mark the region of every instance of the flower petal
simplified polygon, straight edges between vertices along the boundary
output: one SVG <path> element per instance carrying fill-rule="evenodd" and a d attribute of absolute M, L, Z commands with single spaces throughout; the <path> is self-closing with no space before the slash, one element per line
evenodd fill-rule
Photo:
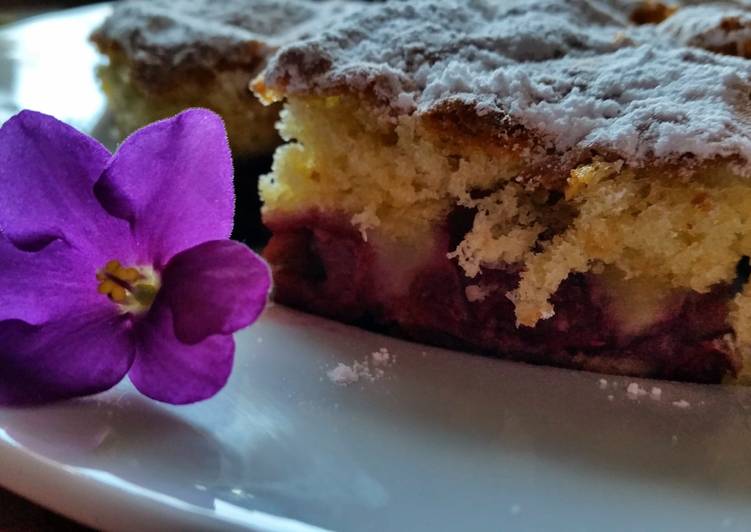
<path fill-rule="evenodd" d="M 115 312 L 115 305 L 97 291 L 96 267 L 92 265 L 91 257 L 61 240 L 55 240 L 34 251 L 24 251 L 0 234 L 0 321 L 14 319 L 23 321 L 31 325 L 40 325 L 47 321 L 61 319 L 97 309 Z"/>
<path fill-rule="evenodd" d="M 135 350 L 129 335 L 127 320 L 115 312 L 98 312 L 81 314 L 39 326 L 33 326 L 17 320 L 0 321 L 0 405 L 21 405 L 36 404 L 97 393 L 113 387 L 125 376 L 132 362 Z"/>
<path fill-rule="evenodd" d="M 137 325 L 137 354 L 129 375 L 130 380 L 141 393 L 155 400 L 173 404 L 187 404 L 210 398 L 223 388 L 227 381 L 231 372 L 233 362 L 235 345 L 232 336 L 212 336 L 197 344 L 191 345 L 184 344 L 175 337 L 171 309 L 164 302 L 157 301 L 146 319 Z"/>
<path fill-rule="evenodd" d="M 196 344 L 213 335 L 227 335 L 251 324 L 257 319 L 267 303 L 271 282 L 271 276 L 268 264 L 245 245 L 227 240 L 218 240 L 204 243 L 179 253 L 168 264 L 163 274 L 162 296 L 171 308 L 176 336 L 180 341 L 189 344 Z"/>
<path fill-rule="evenodd" d="M 221 117 L 207 110 L 191 109 L 169 119 L 154 123 L 136 132 L 126 139 L 117 152 L 96 187 L 97 195 L 110 213 L 129 221 L 140 250 L 139 262 L 149 263 L 153 260 L 159 269 L 176 253 L 205 241 L 229 237 L 232 228 L 234 208 L 233 175 L 232 161 L 226 134 Z"/>
<path fill-rule="evenodd" d="M 9 119 L 0 129 L 0 231 L 13 241 L 20 242 L 54 237 L 61 238 L 80 249 L 106 252 L 98 243 L 118 243 L 123 238 L 130 238 L 127 223 L 112 217 L 102 208 L 94 194 L 94 185 L 106 167 L 111 155 L 100 143 L 50 116 L 31 111 L 24 111 Z"/>

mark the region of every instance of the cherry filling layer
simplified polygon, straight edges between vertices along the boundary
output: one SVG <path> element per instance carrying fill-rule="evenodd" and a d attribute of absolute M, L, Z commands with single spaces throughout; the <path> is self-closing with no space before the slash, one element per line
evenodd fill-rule
<path fill-rule="evenodd" d="M 706 294 L 683 292 L 646 304 L 637 298 L 631 303 L 628 287 L 615 291 L 596 274 L 575 274 L 564 282 L 552 300 L 557 313 L 533 327 L 517 327 L 513 303 L 504 295 L 517 286 L 519 273 L 514 265 L 501 269 L 484 268 L 478 278 L 468 278 L 454 260 L 446 256 L 468 230 L 466 217 L 458 210 L 422 249 L 403 247 L 371 237 L 367 242 L 345 217 L 315 213 L 296 216 L 268 216 L 266 223 L 274 233 L 264 253 L 274 268 L 276 301 L 342 321 L 380 330 L 426 343 L 530 362 L 616 374 L 704 382 L 720 382 L 726 375 L 735 376 L 740 369 L 741 361 L 726 339 L 731 332 L 727 322 L 728 304 L 733 295 L 733 286 L 718 287 Z M 623 308 L 635 307 L 629 320 L 623 318 Z"/>

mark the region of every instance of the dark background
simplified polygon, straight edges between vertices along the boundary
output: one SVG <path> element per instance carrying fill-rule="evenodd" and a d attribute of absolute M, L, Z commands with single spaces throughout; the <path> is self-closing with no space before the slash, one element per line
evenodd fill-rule
<path fill-rule="evenodd" d="M 27 16 L 31 16 L 42 12 L 94 3 L 92 0 L 0 0 L 0 24 L 6 23 Z"/>

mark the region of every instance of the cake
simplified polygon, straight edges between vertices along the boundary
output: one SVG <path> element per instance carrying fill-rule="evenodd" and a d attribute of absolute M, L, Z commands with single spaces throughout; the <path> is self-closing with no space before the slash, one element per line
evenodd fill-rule
<path fill-rule="evenodd" d="M 458 1 L 421 0 L 370 4 L 333 22 L 326 30 L 280 48 L 251 86 L 267 105 L 284 105 L 278 130 L 287 142 L 276 150 L 272 172 L 260 179 L 264 222 L 274 234 L 264 252 L 274 271 L 277 301 L 344 321 L 371 326 L 423 342 L 523 361 L 616 374 L 702 382 L 743 381 L 751 366 L 751 289 L 748 284 L 751 243 L 751 64 L 748 60 L 749 11 L 740 3 L 659 8 L 658 4 L 586 0 Z"/>
<path fill-rule="evenodd" d="M 309 32 L 325 26 L 329 18 L 337 16 L 347 9 L 347 4 L 336 2 L 319 3 L 303 0 L 232 0 L 217 2 L 206 0 L 125 0 L 114 4 L 113 12 L 92 36 L 92 40 L 109 61 L 99 69 L 99 75 L 121 138 L 153 121 L 171 116 L 188 107 L 203 107 L 212 109 L 224 119 L 234 154 L 244 157 L 251 157 L 270 153 L 280 141 L 274 127 L 280 106 L 263 107 L 249 91 L 248 83 L 263 67 L 268 56 L 283 44 L 296 41 Z"/>

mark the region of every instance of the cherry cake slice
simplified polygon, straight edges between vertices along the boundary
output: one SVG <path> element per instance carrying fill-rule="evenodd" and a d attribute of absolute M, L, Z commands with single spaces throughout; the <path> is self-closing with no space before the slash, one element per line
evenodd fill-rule
<path fill-rule="evenodd" d="M 741 381 L 750 366 L 745 357 L 751 344 L 751 290 L 746 285 L 751 238 L 751 63 L 745 58 L 751 18 L 747 8 L 708 4 L 666 9 L 582 0 L 491 2 L 416 1 L 368 4 L 339 19 L 317 35 L 282 47 L 252 86 L 263 102 L 284 104 L 279 129 L 287 143 L 277 149 L 273 170 L 260 181 L 264 221 L 274 234 L 264 253 L 274 268 L 277 301 L 348 322 L 372 326 L 424 342 L 520 360 L 618 374 L 704 382 Z"/>

